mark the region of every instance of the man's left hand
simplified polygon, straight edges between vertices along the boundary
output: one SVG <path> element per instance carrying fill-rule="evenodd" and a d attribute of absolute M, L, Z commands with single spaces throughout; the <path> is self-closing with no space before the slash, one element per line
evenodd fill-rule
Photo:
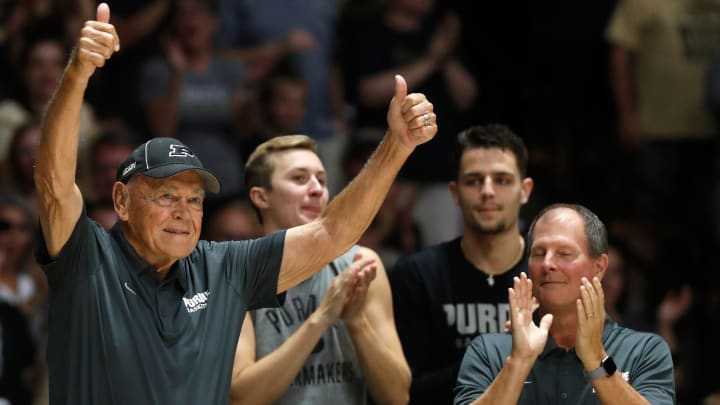
<path fill-rule="evenodd" d="M 576 302 L 578 321 L 578 326 L 576 338 L 576 352 L 583 364 L 586 370 L 591 371 L 595 369 L 599 366 L 601 361 L 605 356 L 605 352 L 602 344 L 602 336 L 605 319 L 604 295 L 600 280 L 595 276 L 591 282 L 583 277 L 581 281 L 583 285 L 580 287 L 581 293 L 581 297 Z"/>
<path fill-rule="evenodd" d="M 427 142 L 433 138 L 437 132 L 437 118 L 433 111 L 433 104 L 428 101 L 425 95 L 418 93 L 407 94 L 407 84 L 404 78 L 399 75 L 395 75 L 395 93 L 388 110 L 387 119 L 391 134 L 399 140 L 403 146 L 412 149 L 421 144 Z"/>

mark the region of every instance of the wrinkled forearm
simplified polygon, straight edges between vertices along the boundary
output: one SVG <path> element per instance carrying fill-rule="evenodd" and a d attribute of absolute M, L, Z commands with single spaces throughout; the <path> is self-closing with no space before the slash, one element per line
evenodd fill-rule
<path fill-rule="evenodd" d="M 44 239 L 50 256 L 55 257 L 69 237 L 82 209 L 82 198 L 75 182 L 80 121 L 80 112 L 88 79 L 82 75 L 72 61 L 66 69 L 59 85 L 48 106 L 43 122 L 41 140 L 38 151 L 34 176 L 39 199 L 40 221 Z"/>
<path fill-rule="evenodd" d="M 355 243 L 360 239 L 379 209 L 395 177 L 412 150 L 401 143 L 398 136 L 393 135 L 388 132 L 378 148 L 357 177 L 336 197 L 329 204 L 320 219 L 304 225 L 287 229 L 284 258 L 295 258 L 297 254 L 302 254 L 303 260 L 283 260 L 278 286 L 278 293 L 296 285 L 335 258 L 346 252 Z"/>

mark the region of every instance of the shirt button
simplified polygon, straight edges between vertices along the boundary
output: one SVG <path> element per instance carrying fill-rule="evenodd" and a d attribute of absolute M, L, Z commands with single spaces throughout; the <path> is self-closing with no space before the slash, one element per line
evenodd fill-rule
<path fill-rule="evenodd" d="M 567 395 L 568 397 L 567 393 L 563 393 L 565 392 L 561 393 L 561 398 L 563 399 L 567 399 Z"/>

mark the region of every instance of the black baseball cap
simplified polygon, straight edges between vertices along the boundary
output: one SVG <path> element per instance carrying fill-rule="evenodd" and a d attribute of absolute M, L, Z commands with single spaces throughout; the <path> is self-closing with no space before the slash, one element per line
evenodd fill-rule
<path fill-rule="evenodd" d="M 198 157 L 185 145 L 177 139 L 165 137 L 161 137 L 152 139 L 137 147 L 127 159 L 117 168 L 116 180 L 126 184 L 134 176 L 140 173 L 155 178 L 166 178 L 184 171 L 193 170 L 200 175 L 207 190 L 213 193 L 218 193 L 220 189 L 219 181 L 213 173 L 204 167 Z"/>

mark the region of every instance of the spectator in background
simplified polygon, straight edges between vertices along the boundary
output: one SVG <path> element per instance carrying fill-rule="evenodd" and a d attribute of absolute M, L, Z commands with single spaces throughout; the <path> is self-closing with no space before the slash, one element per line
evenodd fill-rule
<path fill-rule="evenodd" d="M 47 289 L 44 277 L 32 259 L 31 250 L 37 215 L 29 203 L 19 195 L 1 191 L 0 196 L 0 300 L 16 307 L 30 320 L 35 321 L 43 316 L 40 309 L 45 300 Z M 36 324 L 40 323 L 39 319 Z"/>
<path fill-rule="evenodd" d="M 336 135 L 337 130 L 333 125 L 334 109 L 331 105 L 331 88 L 336 85 L 332 80 L 331 68 L 332 62 L 333 42 L 338 11 L 337 1 L 298 2 L 291 0 L 277 0 L 270 2 L 265 2 L 246 0 L 219 0 L 222 19 L 222 28 L 218 37 L 219 47 L 231 54 L 254 65 L 253 79 L 259 81 L 264 79 L 268 73 L 272 71 L 278 62 L 288 57 L 292 60 L 295 67 L 307 81 L 308 90 L 306 112 L 298 132 L 310 134 L 317 141 L 323 141 Z"/>
<path fill-rule="evenodd" d="M 393 95 L 385 87 L 392 83 L 393 75 L 399 72 L 407 76 L 409 87 L 426 94 L 434 100 L 442 121 L 442 141 L 431 148 L 420 148 L 404 167 L 400 178 L 421 182 L 414 218 L 420 225 L 424 246 L 441 242 L 456 236 L 461 228 L 459 215 L 447 190 L 446 182 L 454 177 L 454 169 L 446 157 L 450 155 L 453 147 L 453 137 L 469 122 L 467 114 L 473 106 L 477 95 L 477 86 L 475 80 L 456 53 L 461 28 L 456 14 L 451 10 L 435 10 L 431 0 L 389 0 L 380 14 L 344 22 L 341 33 L 341 62 L 347 96 L 357 110 L 355 126 L 359 129 L 382 128 L 384 118 L 383 107 Z M 435 215 L 439 211 L 444 215 Z"/>
<path fill-rule="evenodd" d="M 456 179 L 448 185 L 463 215 L 463 235 L 459 237 L 398 260 L 389 276 L 392 288 L 396 323 L 406 357 L 413 373 L 410 400 L 412 404 L 451 404 L 458 370 L 466 347 L 476 335 L 503 330 L 508 319 L 507 288 L 511 286 L 513 278 L 527 271 L 527 257 L 524 239 L 520 232 L 520 209 L 528 200 L 533 188 L 533 180 L 527 176 L 527 151 L 523 142 L 519 137 L 503 125 L 472 126 L 457 136 L 457 150 L 453 157 L 456 164 Z"/>
<path fill-rule="evenodd" d="M 43 378 L 45 366 L 44 356 L 41 356 L 46 339 L 48 285 L 45 276 L 32 258 L 31 251 L 33 238 L 37 225 L 37 214 L 26 200 L 19 195 L 0 190 L 0 398 L 6 398 L 13 404 L 29 404 L 35 390 Z"/>
<path fill-rule="evenodd" d="M 113 2 L 112 22 L 122 40 L 121 49 L 107 64 L 102 70 L 98 71 L 88 90 L 87 97 L 96 108 L 97 115 L 104 127 L 124 126 L 140 134 L 148 133 L 148 126 L 145 112 L 140 97 L 141 70 L 146 62 L 162 51 L 159 42 L 163 29 L 167 28 L 170 10 L 173 0 L 122 0 Z M 77 0 L 91 3 L 91 15 L 84 20 L 93 18 L 95 7 L 101 0 Z M 110 93 L 114 97 L 106 97 Z"/>
<path fill-rule="evenodd" d="M 117 213 L 115 211 L 114 205 L 112 201 L 91 201 L 86 204 L 86 209 L 88 217 L 99 224 L 105 231 L 110 231 L 115 224 L 117 223 L 118 219 Z"/>
<path fill-rule="evenodd" d="M 713 265 L 702 256 L 708 251 L 711 238 L 710 221 L 712 202 L 705 193 L 712 188 L 716 148 L 715 143 L 716 125 L 705 103 L 704 93 L 707 70 L 712 59 L 720 53 L 720 3 L 712 0 L 701 0 L 674 2 L 660 2 L 649 0 L 619 0 L 605 33 L 611 45 L 611 79 L 618 116 L 620 141 L 636 155 L 625 160 L 630 164 L 625 170 L 633 178 L 625 199 L 632 219 L 652 228 L 658 242 L 658 251 L 677 248 L 677 243 L 668 238 L 694 229 L 684 248 L 688 269 L 701 269 Z M 687 168 L 692 168 L 692 175 L 688 176 Z"/>
<path fill-rule="evenodd" d="M 203 227 L 204 233 L 203 239 L 211 241 L 224 241 L 254 239 L 262 236 L 262 229 L 257 217 L 251 204 L 246 196 L 231 196 L 225 200 L 217 203 L 215 208 L 208 213 L 206 223 Z"/>
<path fill-rule="evenodd" d="M 607 314 L 621 326 L 640 331 L 655 331 L 653 325 L 645 319 L 645 296 L 637 294 L 645 291 L 644 281 L 638 269 L 634 268 L 630 252 L 621 242 L 611 242 L 608 249 L 608 264 L 602 284 L 605 297 L 605 306 Z"/>
<path fill-rule="evenodd" d="M 0 165 L 3 169 L 0 175 L 0 187 L 14 192 L 28 199 L 31 205 L 35 205 L 36 192 L 33 175 L 35 162 L 40 142 L 40 125 L 38 121 L 31 121 L 18 127 L 12 137 L 9 147 L 9 154 L 4 162 Z"/>
<path fill-rule="evenodd" d="M 3 302 L 0 302 L 0 350 L 0 404 L 19 405 L 32 405 L 33 387 L 27 378 L 29 369 L 35 362 L 35 346 L 29 330 L 27 318 L 16 307 Z"/>
<path fill-rule="evenodd" d="M 247 134 L 243 136 L 242 145 L 243 158 L 245 162 L 258 145 L 276 136 L 302 133 L 301 126 L 305 113 L 308 91 L 308 84 L 302 74 L 293 67 L 289 60 L 285 58 L 285 62 L 280 62 L 268 76 L 263 79 L 259 86 L 259 92 L 256 102 L 250 103 L 253 107 L 248 115 L 240 119 L 253 122 Z"/>
<path fill-rule="evenodd" d="M 70 51 L 64 44 L 61 31 L 57 29 L 53 30 L 51 21 L 41 21 L 29 28 L 24 38 L 25 42 L 19 61 L 20 77 L 22 82 L 17 94 L 13 97 L 0 101 L 0 160 L 8 156 L 8 147 L 12 134 L 19 126 L 32 120 L 40 121 L 47 105 L 63 72 Z M 96 129 L 93 112 L 89 104 L 83 103 L 81 110 L 80 135 L 80 141 L 79 148 L 83 157 Z M 43 26 L 47 23 L 51 28 Z"/>
<path fill-rule="evenodd" d="M 206 166 L 216 174 L 223 185 L 221 195 L 230 194 L 241 191 L 243 170 L 239 142 L 232 134 L 233 119 L 241 113 L 245 100 L 244 88 L 246 71 L 245 65 L 216 55 L 213 43 L 214 36 L 219 26 L 217 6 L 213 0 L 178 0 L 172 12 L 171 28 L 163 43 L 165 57 L 150 61 L 144 66 L 141 84 L 141 94 L 150 128 L 154 136 L 176 137 L 185 143 L 198 155 L 212 157 L 206 160 Z"/>
<path fill-rule="evenodd" d="M 84 173 L 91 178 L 84 180 L 85 185 L 83 194 L 87 196 L 88 201 L 102 205 L 112 202 L 112 190 L 117 177 L 117 169 L 120 165 L 131 153 L 140 141 L 133 133 L 126 129 L 117 128 L 106 130 L 98 134 L 90 147 L 87 166 L 88 170 L 80 170 L 80 173 Z"/>
<path fill-rule="evenodd" d="M 260 83 L 280 64 L 289 59 L 294 69 L 298 71 L 307 83 L 307 91 L 303 117 L 296 133 L 309 134 L 318 144 L 318 152 L 331 176 L 328 180 L 331 196 L 339 191 L 339 164 L 347 130 L 342 93 L 342 83 L 333 62 L 333 53 L 335 49 L 336 27 L 340 1 L 322 1 L 300 2 L 293 0 L 256 1 L 252 0 L 219 0 L 222 19 L 222 28 L 218 37 L 218 44 L 227 54 L 248 62 L 252 67 L 250 80 L 254 83 Z"/>

